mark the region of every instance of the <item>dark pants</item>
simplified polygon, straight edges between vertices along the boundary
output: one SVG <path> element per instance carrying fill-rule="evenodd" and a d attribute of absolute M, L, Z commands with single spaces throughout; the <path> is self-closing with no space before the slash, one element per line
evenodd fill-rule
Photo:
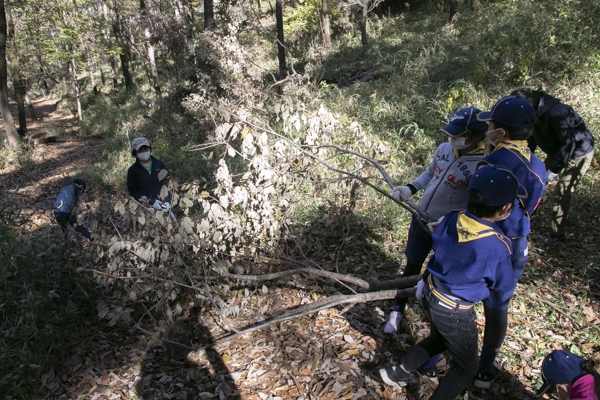
<path fill-rule="evenodd" d="M 91 236 L 91 232 L 84 227 L 78 224 L 75 216 L 69 213 L 65 213 L 54 211 L 55 218 L 65 235 L 68 233 L 68 229 L 69 225 L 73 227 L 76 231 L 80 233 L 90 240 Z"/>
<path fill-rule="evenodd" d="M 492 369 L 497 354 L 500 350 L 506 335 L 508 319 L 508 308 L 510 300 L 516 288 L 518 281 L 522 275 L 528 259 L 528 252 L 527 237 L 523 238 L 516 238 L 511 240 L 512 250 L 512 263 L 514 283 L 510 291 L 503 292 L 491 291 L 489 297 L 484 300 L 485 324 L 484 336 L 479 368 L 480 371 L 488 371 Z"/>
<path fill-rule="evenodd" d="M 476 315 L 474 309 L 456 311 L 441 306 L 426 284 L 423 295 L 423 305 L 431 323 L 431 332 L 429 336 L 414 347 L 402 359 L 402 365 L 409 371 L 416 370 L 434 356 L 448 350 L 454 363 L 433 394 L 430 400 L 453 399 L 457 398 L 473 379 L 478 371 L 478 335 L 476 321 Z"/>

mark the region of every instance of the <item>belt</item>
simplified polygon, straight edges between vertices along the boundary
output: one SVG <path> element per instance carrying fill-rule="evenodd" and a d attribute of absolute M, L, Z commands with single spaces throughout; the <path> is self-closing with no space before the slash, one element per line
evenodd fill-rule
<path fill-rule="evenodd" d="M 459 298 L 445 293 L 439 290 L 434 284 L 433 277 L 430 273 L 428 280 L 428 284 L 432 295 L 438 300 L 438 304 L 444 308 L 453 309 L 455 312 L 468 310 L 472 308 L 474 304 L 463 300 Z"/>

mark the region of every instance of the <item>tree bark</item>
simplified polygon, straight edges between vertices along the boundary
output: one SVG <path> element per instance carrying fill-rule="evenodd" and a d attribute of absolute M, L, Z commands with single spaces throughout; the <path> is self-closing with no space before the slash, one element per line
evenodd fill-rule
<path fill-rule="evenodd" d="M 79 121 L 82 121 L 82 110 L 80 97 L 80 93 L 78 83 L 76 64 L 75 58 L 71 58 L 68 64 L 69 74 L 70 74 L 71 84 L 73 91 L 75 95 L 77 106 L 77 113 Z"/>
<path fill-rule="evenodd" d="M 29 97 L 27 93 L 25 93 L 25 101 L 27 105 L 30 112 L 30 115 L 33 120 L 38 120 L 38 118 L 30 98 Z"/>
<path fill-rule="evenodd" d="M 214 10 L 213 0 L 204 0 L 204 26 L 205 30 L 211 30 L 215 27 Z"/>
<path fill-rule="evenodd" d="M 286 68 L 285 50 L 284 43 L 283 13 L 283 0 L 276 0 L 276 22 L 278 45 L 278 53 L 279 67 L 279 71 L 282 76 L 285 74 Z"/>
<path fill-rule="evenodd" d="M 24 102 L 25 92 L 25 83 L 21 78 L 17 47 L 16 44 L 15 31 L 13 17 L 10 8 L 6 8 L 7 28 L 7 38 L 10 44 L 11 53 L 10 55 L 10 59 L 12 74 L 12 79 L 18 111 L 19 129 L 22 134 L 27 133 L 27 126 Z"/>
<path fill-rule="evenodd" d="M 452 22 L 454 18 L 454 17 L 458 11 L 459 5 L 459 0 L 450 0 L 450 12 L 449 21 Z"/>
<path fill-rule="evenodd" d="M 147 55 L 149 63 L 151 80 L 150 85 L 154 88 L 157 99 L 161 99 L 162 97 L 158 74 L 156 65 L 155 56 L 155 50 L 151 40 L 150 26 L 151 22 L 148 13 L 144 0 L 140 0 L 140 7 L 143 20 L 144 28 L 144 35 L 146 43 Z"/>
<path fill-rule="evenodd" d="M 21 144 L 21 139 L 16 130 L 9 105 L 8 96 L 7 78 L 8 78 L 7 70 L 6 53 L 7 25 L 4 0 L 0 0 L 0 113 L 1 113 L 6 134 L 9 145 L 13 148 L 20 148 Z"/>
<path fill-rule="evenodd" d="M 325 49 L 328 50 L 331 48 L 331 40 L 330 25 L 330 21 L 328 11 L 327 0 L 322 0 L 322 14 L 323 36 L 323 44 Z"/>
<path fill-rule="evenodd" d="M 113 24 L 113 30 L 117 41 L 121 47 L 120 57 L 122 72 L 124 80 L 126 90 L 130 92 L 134 90 L 134 85 L 132 77 L 130 70 L 130 61 L 129 57 L 128 44 L 125 39 L 123 33 L 121 24 L 120 17 L 117 13 L 115 16 L 115 20 Z"/>
<path fill-rule="evenodd" d="M 363 0 L 363 2 L 362 17 L 360 26 L 361 34 L 361 42 L 363 47 L 366 47 L 368 45 L 367 26 L 368 14 L 369 4 L 369 0 Z"/>

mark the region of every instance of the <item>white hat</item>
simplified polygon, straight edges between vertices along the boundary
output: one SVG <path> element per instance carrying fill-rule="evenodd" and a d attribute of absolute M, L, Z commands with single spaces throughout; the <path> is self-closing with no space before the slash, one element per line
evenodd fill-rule
<path fill-rule="evenodd" d="M 146 146 L 150 148 L 151 148 L 151 146 L 149 142 L 146 138 L 142 137 L 134 138 L 131 144 L 131 149 L 133 156 L 141 147 Z"/>

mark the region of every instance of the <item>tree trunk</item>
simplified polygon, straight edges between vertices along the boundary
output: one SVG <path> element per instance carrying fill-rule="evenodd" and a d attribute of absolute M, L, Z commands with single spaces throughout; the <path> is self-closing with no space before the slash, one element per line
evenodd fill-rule
<path fill-rule="evenodd" d="M 450 0 L 450 12 L 449 21 L 452 22 L 456 13 L 458 12 L 459 4 L 459 0 Z"/>
<path fill-rule="evenodd" d="M 331 40 L 330 25 L 330 21 L 328 11 L 327 0 L 322 0 L 322 13 L 323 35 L 323 44 L 325 49 L 328 50 L 331 48 Z"/>
<path fill-rule="evenodd" d="M 7 72 L 6 53 L 7 25 L 4 0 L 0 0 L 0 113 L 1 113 L 6 134 L 9 145 L 13 148 L 20 148 L 21 144 L 21 139 L 16 130 L 10 109 L 8 99 L 8 93 L 7 80 L 8 76 Z"/>
<path fill-rule="evenodd" d="M 129 65 L 130 61 L 128 55 L 129 53 L 128 48 L 128 44 L 125 39 L 123 35 L 120 19 L 119 15 L 116 15 L 113 25 L 114 34 L 117 41 L 121 47 L 120 59 L 121 63 L 122 73 L 124 78 L 125 86 L 126 90 L 130 92 L 134 90 L 134 85 L 131 73 L 130 72 Z"/>
<path fill-rule="evenodd" d="M 204 24 L 205 30 L 211 30 L 213 29 L 215 25 L 213 0 L 204 0 Z"/>
<path fill-rule="evenodd" d="M 282 76 L 285 74 L 286 68 L 285 50 L 284 43 L 283 13 L 283 0 L 276 0 L 276 22 L 278 45 L 278 53 L 279 67 L 279 71 Z"/>
<path fill-rule="evenodd" d="M 73 57 L 68 64 L 71 81 L 71 85 L 74 92 L 76 98 L 77 108 L 77 113 L 79 121 L 82 121 L 82 111 L 80 97 L 80 93 L 78 85 L 77 71 L 76 67 L 76 63 Z"/>
<path fill-rule="evenodd" d="M 366 47 L 368 45 L 367 26 L 368 14 L 369 4 L 369 0 L 363 0 L 363 4 L 362 17 L 360 26 L 361 34 L 361 42 L 363 47 Z"/>
<path fill-rule="evenodd" d="M 10 44 L 11 53 L 10 56 L 10 60 L 12 72 L 12 79 L 18 111 L 19 127 L 21 133 L 24 134 L 27 132 L 27 126 L 24 102 L 25 90 L 25 83 L 21 78 L 18 55 L 18 50 L 16 44 L 14 22 L 10 8 L 6 8 L 7 28 L 7 38 Z"/>
<path fill-rule="evenodd" d="M 95 93 L 97 89 L 94 74 L 94 65 L 92 57 L 88 47 L 84 43 L 83 39 L 81 40 L 83 48 L 85 49 L 86 59 L 87 64 L 90 83 L 91 86 Z"/>
<path fill-rule="evenodd" d="M 140 0 L 140 7 L 142 15 L 144 27 L 144 36 L 146 40 L 147 55 L 149 63 L 150 69 L 150 85 L 154 88 L 157 99 L 161 99 L 162 97 L 158 74 L 156 65 L 155 56 L 155 50 L 151 40 L 151 35 L 149 27 L 151 23 L 146 6 L 144 0 Z"/>

